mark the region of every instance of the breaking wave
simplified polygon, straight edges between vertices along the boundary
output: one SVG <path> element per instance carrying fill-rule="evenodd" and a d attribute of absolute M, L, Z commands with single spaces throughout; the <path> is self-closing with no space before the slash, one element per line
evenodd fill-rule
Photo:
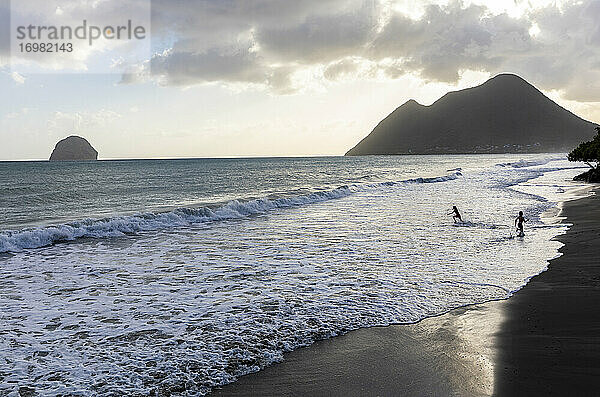
<path fill-rule="evenodd" d="M 527 160 L 521 159 L 515 162 L 500 163 L 496 165 L 502 167 L 520 168 L 524 168 L 528 167 L 539 166 L 547 164 L 550 162 L 555 161 L 566 160 L 566 156 L 562 157 L 548 157 L 543 159 L 537 160 Z"/>
<path fill-rule="evenodd" d="M 417 178 L 394 182 L 385 182 L 374 184 L 357 184 L 341 186 L 331 190 L 319 191 L 308 194 L 286 197 L 266 197 L 246 201 L 234 200 L 218 207 L 179 208 L 166 212 L 137 214 L 100 219 L 86 219 L 58 225 L 14 231 L 6 231 L 0 232 L 0 253 L 19 252 L 28 249 L 40 248 L 62 242 L 72 241 L 83 238 L 102 238 L 119 237 L 149 231 L 162 230 L 177 227 L 183 227 L 197 224 L 244 218 L 254 215 L 262 214 L 275 209 L 297 207 L 345 197 L 357 192 L 401 184 L 430 183 L 444 182 L 455 179 L 462 175 L 459 171 L 444 176 L 425 178 Z"/>

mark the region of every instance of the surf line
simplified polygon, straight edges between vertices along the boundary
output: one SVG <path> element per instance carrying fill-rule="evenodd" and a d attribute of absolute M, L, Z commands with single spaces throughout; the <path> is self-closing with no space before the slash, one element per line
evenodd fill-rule
<path fill-rule="evenodd" d="M 462 281 L 443 280 L 439 282 L 441 283 L 448 284 L 462 284 L 466 285 L 479 286 L 490 287 L 500 289 L 504 291 L 509 294 L 513 292 L 508 289 L 504 287 L 497 285 L 489 283 L 478 283 Z"/>

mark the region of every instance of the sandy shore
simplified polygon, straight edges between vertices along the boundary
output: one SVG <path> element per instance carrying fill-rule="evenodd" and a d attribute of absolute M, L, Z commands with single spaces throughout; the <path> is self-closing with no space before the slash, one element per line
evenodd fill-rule
<path fill-rule="evenodd" d="M 217 396 L 393 396 L 467 396 L 488 395 L 511 396 L 556 395 L 590 396 L 599 394 L 600 374 L 600 195 L 565 203 L 563 214 L 573 226 L 567 234 L 556 238 L 566 245 L 560 250 L 564 255 L 550 262 L 549 270 L 533 278 L 530 283 L 510 299 L 457 309 L 447 314 L 414 324 L 356 330 L 344 336 L 323 341 L 287 354 L 284 362 L 248 376 L 211 394 Z"/>
<path fill-rule="evenodd" d="M 498 362 L 495 373 L 497 395 L 534 395 L 599 396 L 600 374 L 600 195 L 590 197 L 566 203 L 563 214 L 573 226 L 566 235 L 556 238 L 566 245 L 560 250 L 564 255 L 550 263 L 549 270 L 534 278 L 525 288 L 503 303 L 503 310 L 506 318 L 496 336 L 496 348 L 498 352 Z"/>

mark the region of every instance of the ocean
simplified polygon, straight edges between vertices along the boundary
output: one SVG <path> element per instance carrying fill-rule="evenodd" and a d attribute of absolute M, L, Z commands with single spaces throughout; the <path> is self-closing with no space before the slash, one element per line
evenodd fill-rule
<path fill-rule="evenodd" d="M 284 353 L 358 328 L 415 322 L 461 306 L 508 298 L 546 268 L 562 244 L 551 239 L 568 228 L 556 222 L 556 206 L 580 186 L 570 180 L 586 166 L 566 161 L 564 154 L 482 155 L 145 160 L 58 163 L 38 162 L 0 162 L 0 394 L 18 396 L 20 386 L 35 390 L 40 395 L 205 395 L 213 388 L 282 360 Z M 526 214 L 525 237 L 515 238 L 514 219 L 521 210 Z M 455 204 L 465 220 L 456 225 L 449 214 Z"/>

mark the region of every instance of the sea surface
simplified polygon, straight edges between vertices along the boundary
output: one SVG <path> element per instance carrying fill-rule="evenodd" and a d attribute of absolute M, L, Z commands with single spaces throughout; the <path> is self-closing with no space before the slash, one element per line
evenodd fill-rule
<path fill-rule="evenodd" d="M 544 217 L 578 185 L 570 181 L 585 165 L 566 162 L 564 153 L 529 155 L 490 155 L 153 160 L 58 163 L 38 162 L 0 162 L 0 395 L 18 396 L 20 392 L 36 391 L 40 396 L 149 395 L 197 396 L 282 360 L 285 352 L 358 328 L 415 322 L 460 306 L 506 298 L 524 286 L 531 277 L 545 270 L 561 244 L 551 238 L 566 231 L 566 225 L 545 221 Z M 514 219 L 521 209 L 527 219 L 525 238 L 515 238 Z M 466 221 L 456 225 L 449 214 L 456 204 Z"/>

